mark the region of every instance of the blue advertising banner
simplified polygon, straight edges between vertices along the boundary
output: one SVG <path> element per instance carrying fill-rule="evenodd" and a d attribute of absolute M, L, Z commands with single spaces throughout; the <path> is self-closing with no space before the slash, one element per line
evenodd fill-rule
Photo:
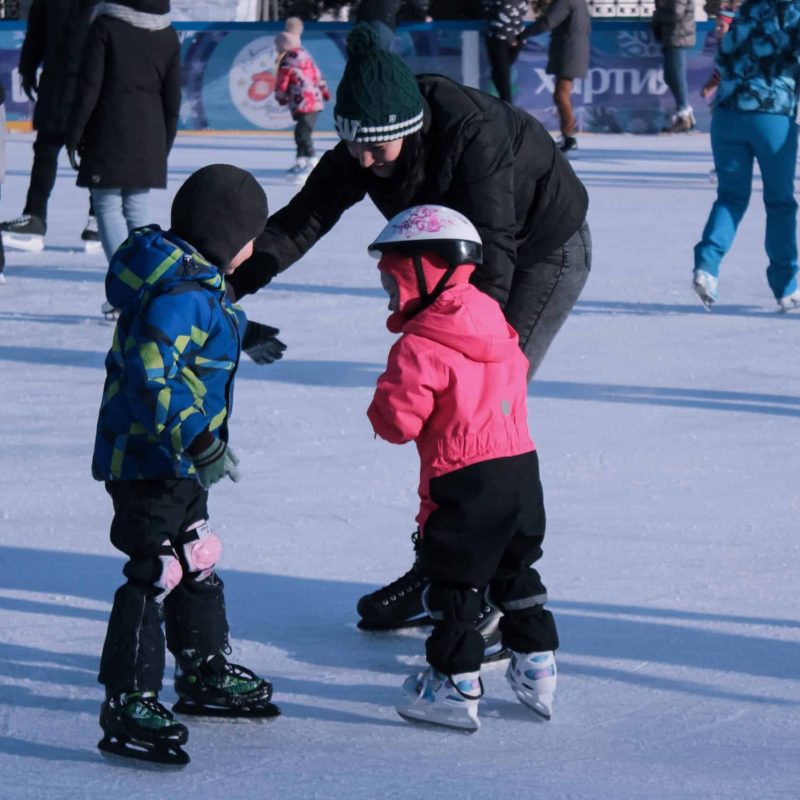
<path fill-rule="evenodd" d="M 176 23 L 182 45 L 183 89 L 180 130 L 207 130 L 276 131 L 294 127 L 287 109 L 277 104 L 274 95 L 276 53 L 273 39 L 283 26 L 279 23 Z M 572 97 L 580 130 L 600 132 L 653 132 L 663 129 L 675 105 L 664 81 L 660 45 L 654 41 L 647 21 L 597 21 L 593 21 L 590 70 L 585 79 L 575 81 Z M 480 24 L 443 22 L 400 27 L 396 49 L 414 72 L 437 72 L 494 93 Z M 538 118 L 552 131 L 559 127 L 553 100 L 554 77 L 545 73 L 549 35 L 528 41 L 512 72 L 516 104 Z M 24 35 L 24 24 L 3 22 L 0 26 L 0 79 L 7 90 L 7 116 L 10 123 L 30 121 L 33 106 L 22 93 L 16 68 Z M 304 46 L 311 52 L 334 94 L 345 64 L 345 42 L 350 26 L 340 23 L 309 23 L 303 36 Z M 690 97 L 701 130 L 709 129 L 710 111 L 698 92 L 713 69 L 713 57 L 716 47 L 712 23 L 699 23 L 697 45 L 689 52 L 688 69 Z M 333 131 L 332 102 L 319 116 L 318 131 Z"/>

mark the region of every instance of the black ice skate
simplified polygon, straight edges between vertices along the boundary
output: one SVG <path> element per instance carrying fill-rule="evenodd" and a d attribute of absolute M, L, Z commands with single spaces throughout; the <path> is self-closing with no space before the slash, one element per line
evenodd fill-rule
<path fill-rule="evenodd" d="M 173 706 L 173 711 L 180 714 L 236 718 L 270 718 L 280 715 L 280 709 L 270 702 L 273 687 L 269 681 L 261 678 L 245 667 L 230 663 L 220 654 L 204 660 L 194 661 L 176 660 L 174 687 L 179 699 Z"/>
<path fill-rule="evenodd" d="M 34 215 L 24 213 L 20 217 L 0 223 L 0 231 L 2 231 L 3 244 L 8 248 L 32 252 L 41 252 L 44 248 L 44 240 L 46 232 L 46 224 L 42 219 Z"/>
<path fill-rule="evenodd" d="M 510 658 L 511 652 L 508 648 L 504 648 L 501 642 L 501 633 L 499 627 L 499 622 L 503 615 L 501 611 L 487 600 L 484 600 L 484 604 L 476 623 L 476 628 L 484 638 L 484 649 L 483 663 L 493 662 Z"/>
<path fill-rule="evenodd" d="M 386 586 L 360 598 L 357 605 L 357 610 L 362 619 L 357 624 L 361 630 L 373 631 L 392 630 L 432 624 L 432 620 L 423 605 L 422 594 L 427 584 L 419 569 L 417 559 L 409 571 L 399 578 Z M 419 548 L 419 532 L 414 532 L 411 538 L 416 553 Z"/>
<path fill-rule="evenodd" d="M 183 724 L 176 722 L 172 714 L 159 702 L 155 692 L 143 692 L 112 695 L 101 705 L 100 724 L 105 736 L 97 744 L 102 754 L 134 759 L 161 765 L 181 767 L 191 762 L 189 756 L 181 747 L 188 740 L 188 729 Z"/>

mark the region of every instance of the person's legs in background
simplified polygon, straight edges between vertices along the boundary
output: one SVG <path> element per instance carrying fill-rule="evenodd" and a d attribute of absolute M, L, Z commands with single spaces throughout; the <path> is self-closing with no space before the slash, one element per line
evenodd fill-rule
<path fill-rule="evenodd" d="M 562 137 L 559 143 L 559 147 L 564 153 L 577 148 L 577 141 L 575 137 L 576 122 L 571 101 L 571 95 L 573 87 L 573 79 L 566 77 L 557 77 L 553 97 L 558 112 Z"/>
<path fill-rule="evenodd" d="M 797 279 L 798 267 L 797 231 L 796 227 L 797 209 L 794 187 L 798 146 L 798 129 L 796 123 L 788 116 L 773 114 L 749 114 L 753 130 L 752 145 L 761 171 L 766 219 L 765 247 L 769 262 L 766 273 L 769 285 L 782 310 L 788 310 L 800 307 L 800 290 Z"/>
<path fill-rule="evenodd" d="M 519 52 L 520 47 L 510 47 L 507 40 L 494 37 L 487 37 L 486 41 L 488 54 L 491 67 L 491 77 L 500 98 L 511 105 L 512 102 L 511 68 Z"/>
<path fill-rule="evenodd" d="M 663 50 L 663 64 L 664 80 L 673 96 L 676 103 L 676 112 L 671 119 L 670 124 L 665 128 L 665 132 L 683 132 L 691 130 L 696 126 L 696 121 L 688 99 L 689 95 L 687 77 L 687 48 L 664 45 Z"/>
<path fill-rule="evenodd" d="M 118 247 L 128 237 L 128 227 L 123 210 L 122 189 L 100 189 L 92 188 L 91 193 L 98 223 L 98 229 L 105 255 L 109 261 Z"/>
<path fill-rule="evenodd" d="M 146 225 L 150 222 L 149 217 L 149 189 L 124 189 L 122 192 L 122 211 L 126 224 L 128 233 L 135 229 Z"/>
<path fill-rule="evenodd" d="M 694 288 L 707 308 L 717 299 L 717 285 L 721 260 L 733 244 L 738 226 L 748 206 L 752 186 L 754 151 L 751 142 L 751 114 L 718 109 L 713 113 L 711 129 L 711 143 L 718 183 L 716 199 L 711 210 L 700 240 L 694 249 Z"/>

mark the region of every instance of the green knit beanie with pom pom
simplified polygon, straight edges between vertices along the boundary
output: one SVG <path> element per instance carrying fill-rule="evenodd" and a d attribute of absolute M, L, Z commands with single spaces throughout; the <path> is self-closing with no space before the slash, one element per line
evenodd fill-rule
<path fill-rule="evenodd" d="M 343 76 L 338 86 L 334 111 L 335 125 L 340 138 L 353 142 L 376 143 L 399 139 L 422 128 L 423 122 L 422 98 L 414 75 L 399 57 L 381 48 L 378 33 L 368 23 L 359 23 L 350 33 L 347 40 L 347 61 Z"/>

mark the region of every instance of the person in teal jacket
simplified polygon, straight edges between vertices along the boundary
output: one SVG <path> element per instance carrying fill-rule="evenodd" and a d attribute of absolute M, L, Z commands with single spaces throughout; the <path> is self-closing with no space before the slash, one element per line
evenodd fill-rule
<path fill-rule="evenodd" d="M 753 165 L 757 160 L 761 171 L 766 219 L 765 247 L 768 260 L 765 277 L 781 312 L 800 307 L 796 221 L 797 209 L 794 186 L 798 146 L 797 99 L 800 82 L 800 0 L 746 0 L 736 12 L 729 30 L 721 41 L 716 61 L 721 76 L 712 114 L 711 141 L 718 182 L 717 196 L 699 242 L 694 249 L 693 288 L 708 309 L 717 301 L 720 262 L 733 244 L 737 228 L 748 205 L 752 187 Z"/>
<path fill-rule="evenodd" d="M 189 763 L 183 747 L 189 731 L 158 700 L 166 663 L 161 620 L 166 622 L 166 643 L 176 660 L 175 689 L 179 699 L 172 711 L 219 716 L 276 716 L 270 682 L 225 658 L 230 651 L 222 581 L 214 569 L 221 552 L 221 542 L 208 525 L 208 487 L 227 476 L 236 482 L 238 461 L 228 444 L 234 378 L 242 348 L 259 364 L 279 359 L 283 348 L 274 329 L 251 321 L 226 296 L 225 278 L 252 254 L 253 241 L 267 222 L 267 197 L 253 176 L 231 165 L 217 164 L 202 168 L 187 179 L 174 198 L 169 232 L 152 225 L 136 229 L 112 257 L 106 281 L 107 300 L 121 311 L 106 362 L 106 378 L 97 427 L 92 469 L 94 478 L 104 481 L 114 507 L 110 541 L 130 558 L 122 570 L 127 580 L 115 593 L 97 680 L 107 689 L 99 721 L 104 733 L 99 749 L 113 754 L 173 764 Z"/>

